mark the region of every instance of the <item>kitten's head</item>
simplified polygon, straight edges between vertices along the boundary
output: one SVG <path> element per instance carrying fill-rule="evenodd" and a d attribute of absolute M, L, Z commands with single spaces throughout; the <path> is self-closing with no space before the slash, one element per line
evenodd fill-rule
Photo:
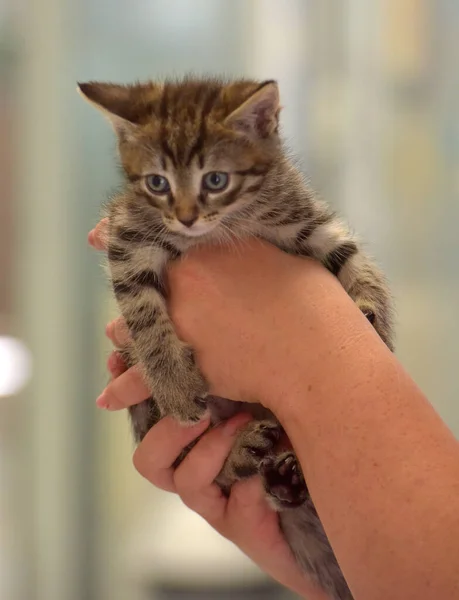
<path fill-rule="evenodd" d="M 120 157 L 131 190 L 139 203 L 160 215 L 169 230 L 188 236 L 198 236 L 208 233 L 227 215 L 249 205 L 261 187 L 265 177 L 279 157 L 281 149 L 278 135 L 279 97 L 277 84 L 273 81 L 258 82 L 246 80 L 227 82 L 210 79 L 188 79 L 181 81 L 124 85 L 91 82 L 79 85 L 80 93 L 109 118 L 118 136 Z"/>

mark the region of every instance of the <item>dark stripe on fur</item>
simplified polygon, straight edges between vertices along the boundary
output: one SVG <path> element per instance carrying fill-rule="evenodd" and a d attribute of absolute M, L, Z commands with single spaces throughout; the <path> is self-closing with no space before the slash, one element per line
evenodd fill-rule
<path fill-rule="evenodd" d="M 197 138 L 190 150 L 188 156 L 185 161 L 185 166 L 189 167 L 196 154 L 199 158 L 199 164 L 200 168 L 204 168 L 204 161 L 202 153 L 207 132 L 206 120 L 220 94 L 220 89 L 217 87 L 212 89 L 206 99 L 202 109 L 200 126 Z"/>
<path fill-rule="evenodd" d="M 227 206 L 231 204 L 235 201 L 236 201 L 239 195 L 242 185 L 242 183 L 232 190 L 228 191 L 221 199 L 220 201 L 220 205 L 225 206 Z"/>
<path fill-rule="evenodd" d="M 134 183 L 138 182 L 141 178 L 142 177 L 136 174 L 130 173 L 129 174 L 126 170 L 125 172 L 127 177 L 129 181 L 129 182 Z"/>
<path fill-rule="evenodd" d="M 168 104 L 169 88 L 167 82 L 164 86 L 163 92 L 160 104 L 159 114 L 159 118 L 161 123 L 160 134 L 159 138 L 160 144 L 163 154 L 169 158 L 175 168 L 177 168 L 177 161 L 175 156 L 168 142 L 167 137 Z"/>
<path fill-rule="evenodd" d="M 268 172 L 269 168 L 267 166 L 263 165 L 255 165 L 251 167 L 246 169 L 244 169 L 235 171 L 235 173 L 242 176 L 257 175 L 264 175 Z"/>
<path fill-rule="evenodd" d="M 261 188 L 263 184 L 263 180 L 253 184 L 246 189 L 244 193 L 253 193 L 258 192 Z"/>
<path fill-rule="evenodd" d="M 325 266 L 336 276 L 337 276 L 347 261 L 358 252 L 357 245 L 353 241 L 344 242 L 328 254 L 324 261 Z"/>
<path fill-rule="evenodd" d="M 131 255 L 128 250 L 121 248 L 117 246 L 109 245 L 108 250 L 108 259 L 111 261 L 124 261 L 129 260 Z"/>
<path fill-rule="evenodd" d="M 147 304 L 143 304 L 136 308 L 134 313 L 136 321 L 141 321 L 144 326 L 149 328 L 154 327 L 157 323 L 159 317 L 159 313 L 158 309 Z"/>
<path fill-rule="evenodd" d="M 258 473 L 258 468 L 253 465 L 247 464 L 245 465 L 239 465 L 234 467 L 234 472 L 236 476 L 240 479 L 243 479 L 248 478 Z"/>
<path fill-rule="evenodd" d="M 170 260 L 174 260 L 180 257 L 181 256 L 181 252 L 174 246 L 170 243 L 163 239 L 158 239 L 156 238 L 153 240 L 155 245 L 163 249 L 169 253 L 170 255 Z"/>
<path fill-rule="evenodd" d="M 174 168 L 177 169 L 178 163 L 178 162 L 171 148 L 168 143 L 167 139 L 165 139 L 166 134 L 164 132 L 164 139 L 162 139 L 161 144 L 161 148 L 165 156 L 167 156 L 170 160 Z"/>
<path fill-rule="evenodd" d="M 125 295 L 136 295 L 137 291 L 133 286 L 126 282 L 113 281 L 112 284 L 115 295 L 117 297 Z"/>
<path fill-rule="evenodd" d="M 311 233 L 315 230 L 316 226 L 315 222 L 311 222 L 301 229 L 298 233 L 296 237 L 296 243 L 301 246 L 305 243 L 306 240 L 310 237 Z"/>
<path fill-rule="evenodd" d="M 162 295 L 166 294 L 165 293 L 165 288 L 163 283 L 160 277 L 154 271 L 148 270 L 144 270 L 140 272 L 129 278 L 129 283 L 143 287 L 152 288 Z"/>
<path fill-rule="evenodd" d="M 145 232 L 123 227 L 119 227 L 116 233 L 116 235 L 119 239 L 129 243 L 150 244 L 163 249 L 169 253 L 171 259 L 176 259 L 182 254 L 175 246 L 161 237 L 162 226 L 158 224 L 157 226 L 149 225 L 149 231 Z"/>
<path fill-rule="evenodd" d="M 116 237 L 126 242 L 130 243 L 134 242 L 141 241 L 143 235 L 139 231 L 131 229 L 124 227 L 119 227 L 116 233 Z"/>
<path fill-rule="evenodd" d="M 154 362 L 164 353 L 164 349 L 160 347 L 156 346 L 155 347 L 149 348 L 145 356 L 146 359 Z M 136 326 L 139 332 L 146 328 L 143 323 L 136 323 L 132 328 L 134 336 L 136 332 Z"/>

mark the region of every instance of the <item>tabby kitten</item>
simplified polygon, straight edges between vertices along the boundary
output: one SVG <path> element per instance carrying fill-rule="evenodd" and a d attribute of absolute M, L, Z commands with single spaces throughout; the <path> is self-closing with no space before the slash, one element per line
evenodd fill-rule
<path fill-rule="evenodd" d="M 177 337 L 167 311 L 167 288 L 163 275 L 166 262 L 179 258 L 196 244 L 253 236 L 267 240 L 286 252 L 319 260 L 333 273 L 374 326 L 384 342 L 393 349 L 391 298 L 383 276 L 359 247 L 355 237 L 327 206 L 317 199 L 287 157 L 278 133 L 280 105 L 276 81 L 198 79 L 186 78 L 180 81 L 152 82 L 125 86 L 106 83 L 79 84 L 80 93 L 108 117 L 116 131 L 125 180 L 124 190 L 109 204 L 109 230 L 108 257 L 114 294 L 132 335 L 132 346 L 125 350 L 130 364 L 139 363 L 154 398 L 130 409 L 136 440 L 140 441 L 161 416 L 171 415 L 186 424 L 198 421 L 209 408 L 214 424 L 242 410 L 250 410 L 256 418 L 241 431 L 217 481 L 225 492 L 238 480 L 260 473 L 269 499 L 278 508 L 281 527 L 301 567 L 318 582 L 333 600 L 348 600 L 352 598 L 312 502 L 294 453 L 277 449 L 282 430 L 274 415 L 259 405 L 246 405 L 207 396 L 208 388 L 194 360 L 192 349 Z"/>

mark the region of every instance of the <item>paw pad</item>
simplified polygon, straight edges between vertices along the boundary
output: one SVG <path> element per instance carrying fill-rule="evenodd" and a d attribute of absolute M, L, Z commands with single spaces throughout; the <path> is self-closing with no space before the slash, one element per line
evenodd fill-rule
<path fill-rule="evenodd" d="M 308 496 L 308 490 L 296 458 L 293 454 L 289 453 L 277 458 L 265 460 L 262 465 L 262 471 L 266 491 L 273 499 L 278 506 L 282 508 L 299 506 L 304 503 Z"/>

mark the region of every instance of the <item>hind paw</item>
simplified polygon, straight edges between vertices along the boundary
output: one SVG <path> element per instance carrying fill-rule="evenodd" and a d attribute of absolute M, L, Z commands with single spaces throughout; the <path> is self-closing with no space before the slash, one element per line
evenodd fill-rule
<path fill-rule="evenodd" d="M 261 467 L 262 476 L 265 489 L 270 499 L 276 507 L 281 509 L 297 507 L 304 503 L 309 496 L 308 490 L 300 467 L 296 457 L 293 453 L 288 452 L 276 457 L 269 457 L 264 460 Z"/>

